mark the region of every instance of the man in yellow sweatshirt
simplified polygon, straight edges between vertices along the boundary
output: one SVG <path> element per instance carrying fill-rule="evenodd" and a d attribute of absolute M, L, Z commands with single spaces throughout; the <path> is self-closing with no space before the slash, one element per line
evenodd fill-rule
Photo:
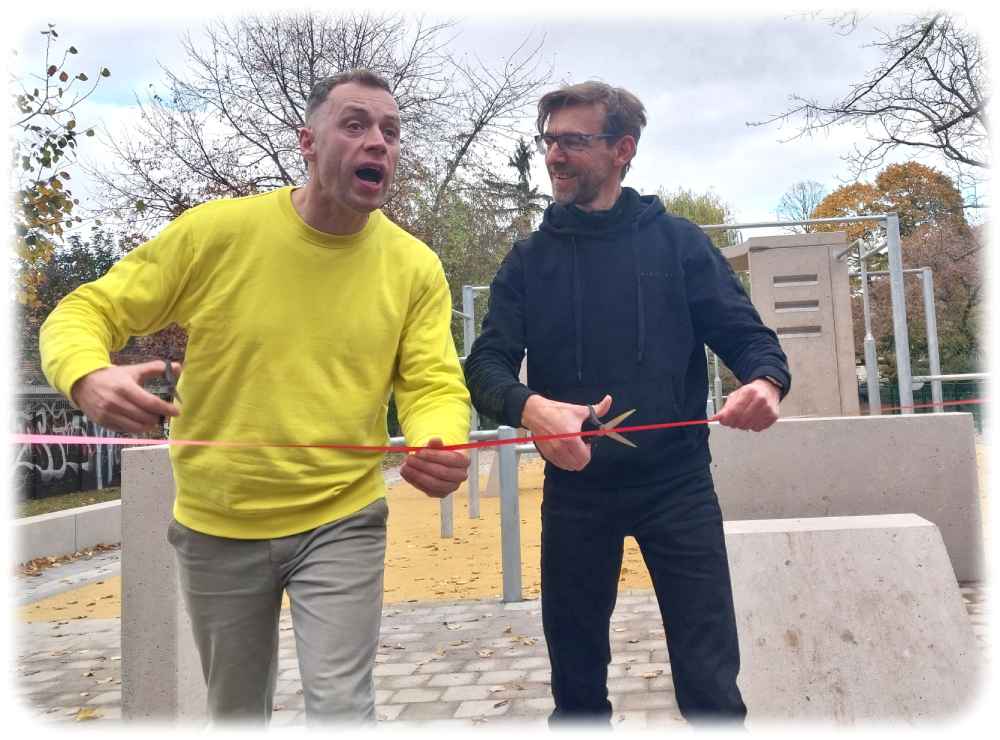
<path fill-rule="evenodd" d="M 311 92 L 298 142 L 309 171 L 307 184 L 244 198 L 212 201 L 188 210 L 98 280 L 80 287 L 59 304 L 40 330 L 43 369 L 49 381 L 97 423 L 129 434 L 154 428 L 160 416 L 171 416 L 171 438 L 251 443 L 385 445 L 387 401 L 393 391 L 407 443 L 426 447 L 405 460 L 400 475 L 429 496 L 447 496 L 467 477 L 468 458 L 463 452 L 434 449 L 468 440 L 469 401 L 450 331 L 451 301 L 438 256 L 381 213 L 399 158 L 400 114 L 387 82 L 371 72 L 357 70 L 321 80 Z M 211 721 L 268 722 L 276 680 L 279 613 L 283 590 L 289 594 L 308 722 L 374 720 L 373 666 L 378 644 L 387 511 L 379 453 L 311 448 L 172 446 L 169 450 L 177 486 L 173 520 L 167 535 L 177 554 L 182 586 L 206 680 Z M 174 321 L 186 329 L 189 338 L 178 390 L 181 403 L 168 403 L 143 389 L 142 383 L 163 371 L 162 361 L 114 367 L 108 357 L 132 336 L 153 333 Z"/>

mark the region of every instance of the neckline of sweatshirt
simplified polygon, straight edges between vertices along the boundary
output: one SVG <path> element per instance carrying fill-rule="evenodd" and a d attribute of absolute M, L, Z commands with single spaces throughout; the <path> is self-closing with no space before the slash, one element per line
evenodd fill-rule
<path fill-rule="evenodd" d="M 286 186 L 277 193 L 277 199 L 282 214 L 293 230 L 294 234 L 303 241 L 325 249 L 344 250 L 360 247 L 364 245 L 372 234 L 378 229 L 384 219 L 384 215 L 380 209 L 376 209 L 369 213 L 365 226 L 359 231 L 352 234 L 340 235 L 321 231 L 312 227 L 304 221 L 294 206 L 292 200 L 292 195 L 300 186 Z"/>

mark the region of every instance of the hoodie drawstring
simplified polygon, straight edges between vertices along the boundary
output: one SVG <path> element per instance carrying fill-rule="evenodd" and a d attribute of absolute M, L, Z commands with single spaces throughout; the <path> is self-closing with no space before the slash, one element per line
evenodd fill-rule
<path fill-rule="evenodd" d="M 583 357 L 582 336 L 582 314 L 583 310 L 582 291 L 578 266 L 578 247 L 575 237 L 572 240 L 572 262 L 573 268 L 572 273 L 573 287 L 573 307 L 575 327 L 575 352 L 577 375 L 578 382 L 582 382 L 582 361 Z"/>
<path fill-rule="evenodd" d="M 640 261 L 638 241 L 638 222 L 634 222 L 631 231 L 631 243 L 634 260 L 634 267 L 637 302 L 636 306 L 637 314 L 637 363 L 641 363 L 644 355 L 645 337 L 645 316 L 640 267 Z"/>

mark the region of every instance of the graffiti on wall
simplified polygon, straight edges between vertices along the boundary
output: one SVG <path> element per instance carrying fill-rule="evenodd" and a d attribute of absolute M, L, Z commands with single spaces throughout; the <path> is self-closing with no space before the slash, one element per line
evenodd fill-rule
<path fill-rule="evenodd" d="M 89 445 L 49 443 L 17 446 L 13 462 L 14 486 L 20 499 L 38 498 L 81 490 L 88 490 L 120 485 L 121 465 L 121 447 L 106 445 Z M 57 396 L 20 396 L 15 406 L 16 417 L 12 421 L 13 431 L 31 434 L 56 434 L 94 436 L 116 436 L 113 432 L 101 427 L 70 406 L 68 402 Z"/>

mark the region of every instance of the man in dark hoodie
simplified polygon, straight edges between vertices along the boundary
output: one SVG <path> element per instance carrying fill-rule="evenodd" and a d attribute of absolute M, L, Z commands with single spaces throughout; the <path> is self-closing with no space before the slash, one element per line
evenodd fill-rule
<path fill-rule="evenodd" d="M 627 425 L 706 419 L 708 344 L 744 384 L 730 395 L 718 419 L 723 425 L 761 432 L 777 420 L 779 402 L 791 385 L 786 358 L 773 331 L 764 325 L 728 264 L 697 225 L 666 213 L 659 199 L 621 186 L 646 121 L 643 104 L 629 91 L 589 81 L 550 92 L 539 101 L 538 138 L 551 179 L 554 199 L 539 230 L 514 245 L 492 282 L 488 314 L 464 367 L 474 406 L 484 415 L 540 435 L 579 432 L 592 404 L 600 418 L 636 408 Z M 549 723 L 565 720 L 610 720 L 607 681 L 610 618 L 615 606 L 625 535 L 635 536 L 650 573 L 662 616 L 679 709 L 688 721 L 742 723 L 747 712 L 737 685 L 739 648 L 721 514 L 711 475 L 707 425 L 699 424 L 629 434 L 636 449 L 600 436 L 537 442 L 546 463 L 542 512 L 541 597 L 555 708 Z M 527 351 L 527 387 L 518 381 L 518 370 Z"/>

